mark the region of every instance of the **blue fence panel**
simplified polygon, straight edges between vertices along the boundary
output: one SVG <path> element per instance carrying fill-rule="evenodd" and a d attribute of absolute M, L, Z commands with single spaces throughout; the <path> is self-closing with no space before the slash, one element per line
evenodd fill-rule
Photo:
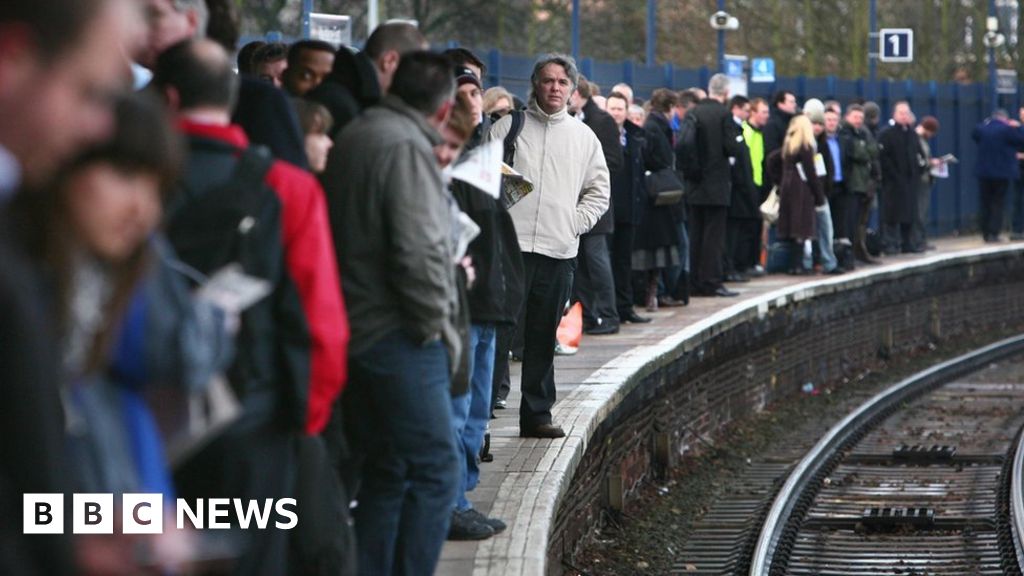
<path fill-rule="evenodd" d="M 944 234 L 957 229 L 957 209 L 956 196 L 963 166 L 959 164 L 949 166 L 950 177 L 946 179 L 937 179 L 936 184 L 933 188 L 929 223 L 932 233 Z M 944 83 L 937 86 L 935 115 L 940 125 L 939 134 L 930 142 L 933 156 L 941 156 L 949 153 L 957 154 L 957 144 L 959 140 L 959 131 L 955 104 L 956 86 Z"/>
<path fill-rule="evenodd" d="M 635 96 L 647 98 L 654 89 L 666 86 L 665 79 L 665 68 L 662 66 L 648 66 L 639 64 L 634 67 L 633 87 Z"/>

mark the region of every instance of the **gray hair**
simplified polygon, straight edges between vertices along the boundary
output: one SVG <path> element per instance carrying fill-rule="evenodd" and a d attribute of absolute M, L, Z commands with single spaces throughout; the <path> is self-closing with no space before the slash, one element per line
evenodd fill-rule
<path fill-rule="evenodd" d="M 197 22 L 196 38 L 205 38 L 209 19 L 209 12 L 206 4 L 206 0 L 173 0 L 172 4 L 176 12 L 183 13 L 181 12 L 191 11 L 195 13 Z"/>
<path fill-rule="evenodd" d="M 719 97 L 728 96 L 729 88 L 729 79 L 724 73 L 716 73 L 709 79 L 708 92 L 711 97 Z"/>
<path fill-rule="evenodd" d="M 574 58 L 569 55 L 558 53 L 548 53 L 539 57 L 535 63 L 531 77 L 531 85 L 535 91 L 539 79 L 539 75 L 542 69 L 550 64 L 557 64 L 563 67 L 572 85 L 573 92 L 579 84 L 579 72 Z"/>

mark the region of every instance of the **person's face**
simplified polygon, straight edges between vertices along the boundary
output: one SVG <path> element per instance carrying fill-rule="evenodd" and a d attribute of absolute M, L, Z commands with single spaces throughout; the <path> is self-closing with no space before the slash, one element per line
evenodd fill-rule
<path fill-rule="evenodd" d="M 1024 122 L 1024 106 L 1023 106 L 1019 109 L 1018 114 L 1018 119 L 1022 122 Z"/>
<path fill-rule="evenodd" d="M 619 98 L 616 97 L 607 99 L 606 110 L 620 127 L 624 125 L 628 115 L 628 107 L 626 102 Z"/>
<path fill-rule="evenodd" d="M 851 110 L 846 116 L 846 122 L 855 129 L 859 130 L 863 127 L 864 121 L 864 115 L 863 111 L 857 110 Z"/>
<path fill-rule="evenodd" d="M 571 82 L 562 65 L 555 63 L 550 63 L 543 67 L 538 75 L 537 83 L 535 90 L 538 104 L 542 110 L 548 114 L 553 114 L 566 107 L 568 99 L 573 89 Z"/>
<path fill-rule="evenodd" d="M 21 164 L 23 176 L 28 185 L 44 185 L 56 168 L 79 150 L 107 136 L 113 126 L 112 108 L 116 94 L 129 88 L 130 78 L 122 47 L 134 40 L 141 24 L 133 4 L 112 1 L 88 26 L 78 44 L 57 60 L 45 62 L 31 46 L 16 48 L 6 54 L 0 45 L 0 141 Z"/>
<path fill-rule="evenodd" d="M 258 77 L 273 84 L 276 88 L 282 88 L 282 78 L 287 66 L 287 59 L 282 59 L 272 62 L 266 62 L 259 65 L 256 71 Z"/>
<path fill-rule="evenodd" d="M 895 107 L 893 117 L 896 123 L 905 126 L 910 126 L 914 120 L 910 109 L 907 104 L 900 104 Z"/>
<path fill-rule="evenodd" d="M 325 170 L 329 152 L 333 145 L 333 141 L 326 134 L 320 133 L 314 133 L 305 135 L 304 140 L 305 150 L 311 171 L 315 174 L 320 174 Z"/>
<path fill-rule="evenodd" d="M 483 102 L 482 93 L 479 87 L 471 83 L 466 83 L 458 86 L 458 94 L 466 98 L 470 104 L 475 127 L 481 121 L 483 109 Z"/>
<path fill-rule="evenodd" d="M 286 67 L 283 77 L 284 85 L 292 95 L 300 97 L 320 85 L 324 78 L 330 74 L 334 61 L 334 53 L 328 51 L 307 49 L 302 51 L 299 56 L 295 67 Z"/>
<path fill-rule="evenodd" d="M 149 68 L 153 67 L 158 56 L 169 47 L 183 40 L 194 37 L 197 31 L 198 22 L 194 12 L 188 10 L 179 12 L 175 8 L 172 0 L 146 0 L 146 15 L 149 27 L 149 37 L 148 44 L 140 59 L 140 63 Z"/>
<path fill-rule="evenodd" d="M 825 128 L 824 123 L 812 122 L 812 126 L 813 132 L 815 137 L 820 136 L 824 132 Z"/>
<path fill-rule="evenodd" d="M 747 121 L 750 115 L 750 109 L 749 104 L 744 104 L 743 106 L 733 107 L 732 110 L 732 115 L 742 121 Z"/>
<path fill-rule="evenodd" d="M 629 115 L 629 121 L 638 126 L 642 126 L 644 124 L 646 117 L 645 113 L 642 108 L 635 111 L 631 111 Z"/>
<path fill-rule="evenodd" d="M 768 120 L 769 116 L 769 107 L 764 103 L 760 103 L 752 110 L 750 118 L 748 119 L 748 123 L 755 127 L 760 128 L 764 127 Z"/>
<path fill-rule="evenodd" d="M 783 102 L 778 105 L 778 108 L 783 111 L 790 114 L 794 114 L 796 111 L 796 97 L 792 94 L 787 93 Z"/>
<path fill-rule="evenodd" d="M 441 132 L 444 142 L 434 147 L 434 153 L 440 168 L 443 169 L 447 167 L 458 159 L 465 141 L 446 125 Z"/>
<path fill-rule="evenodd" d="M 67 204 L 71 228 L 84 247 L 100 258 L 114 263 L 121 262 L 133 254 L 157 227 L 162 214 L 158 180 L 155 175 L 145 172 L 127 172 L 103 162 L 85 166 L 71 175 L 63 191 Z"/>
<path fill-rule="evenodd" d="M 839 117 L 837 113 L 831 111 L 825 112 L 825 127 L 826 131 L 830 134 L 834 134 L 837 132 L 839 124 Z"/>

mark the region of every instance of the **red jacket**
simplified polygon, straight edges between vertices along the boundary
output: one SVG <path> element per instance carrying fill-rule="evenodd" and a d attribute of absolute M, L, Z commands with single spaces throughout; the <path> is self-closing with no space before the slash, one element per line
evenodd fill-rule
<path fill-rule="evenodd" d="M 309 397 L 306 425 L 306 433 L 312 435 L 320 433 L 328 422 L 334 402 L 341 392 L 347 379 L 347 353 L 350 335 L 323 189 L 314 175 L 280 160 L 274 162 L 266 177 L 266 184 L 276 192 L 282 207 L 282 226 L 286 263 L 290 277 L 298 292 L 311 337 Z M 249 147 L 249 139 L 238 125 L 220 126 L 200 124 L 184 121 L 179 125 L 186 135 L 219 140 L 243 150 Z"/>

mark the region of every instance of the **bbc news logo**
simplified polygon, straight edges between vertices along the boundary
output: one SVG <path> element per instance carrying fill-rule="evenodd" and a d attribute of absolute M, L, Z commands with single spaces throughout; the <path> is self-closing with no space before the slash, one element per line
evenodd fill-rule
<path fill-rule="evenodd" d="M 192 503 L 179 497 L 174 503 L 175 527 L 180 530 L 188 528 L 201 530 L 231 529 L 233 524 L 243 529 L 266 529 L 270 526 L 283 530 L 291 530 L 297 526 L 296 500 L 292 498 L 255 500 L 219 498 L 199 499 Z M 126 493 L 121 496 L 120 514 L 121 518 L 120 529 L 122 534 L 162 534 L 165 528 L 164 508 L 166 503 L 162 494 Z M 114 495 L 99 493 L 72 494 L 72 533 L 77 534 L 112 534 L 114 530 L 114 519 L 118 512 L 114 505 Z M 63 534 L 65 529 L 64 494 L 30 493 L 23 495 L 23 534 Z M 270 523 L 276 512 L 277 519 Z"/>

